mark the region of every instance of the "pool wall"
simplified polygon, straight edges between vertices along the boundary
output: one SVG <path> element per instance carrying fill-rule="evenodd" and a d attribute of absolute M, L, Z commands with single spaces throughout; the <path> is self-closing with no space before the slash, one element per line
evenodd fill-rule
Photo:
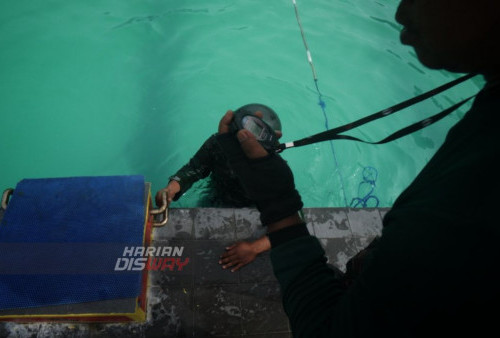
<path fill-rule="evenodd" d="M 273 274 L 268 253 L 263 253 L 253 262 L 237 272 L 222 269 L 218 261 L 225 248 L 236 241 L 256 239 L 264 234 L 265 230 L 260 224 L 257 210 L 250 209 L 183 208 L 170 210 L 169 222 L 163 227 L 155 229 L 153 246 L 175 246 L 184 248 L 183 259 L 190 258 L 189 262 L 182 271 L 150 272 L 150 282 L 148 290 L 148 320 L 143 323 L 119 324 L 60 324 L 40 323 L 32 324 L 0 323 L 0 336 L 28 337 L 32 335 L 85 337 L 154 337 L 158 336 L 173 337 L 216 337 L 221 336 L 291 338 L 288 320 L 282 308 L 279 285 Z M 356 209 L 336 208 L 305 208 L 304 212 L 310 233 L 316 235 L 325 250 L 328 262 L 343 270 L 347 261 L 379 234 L 382 228 L 382 219 L 388 209 L 384 208 Z"/>

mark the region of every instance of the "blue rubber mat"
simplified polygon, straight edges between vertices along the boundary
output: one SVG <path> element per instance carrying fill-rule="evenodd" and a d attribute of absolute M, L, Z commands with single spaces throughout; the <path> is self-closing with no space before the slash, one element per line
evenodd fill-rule
<path fill-rule="evenodd" d="M 111 176 L 107 177 L 82 177 L 22 180 L 16 187 L 0 225 L 0 309 L 21 308 L 86 302 L 120 298 L 132 298 L 139 296 L 141 284 L 141 271 L 115 271 L 115 263 L 123 254 L 124 248 L 142 246 L 144 230 L 145 210 L 145 184 L 143 176 Z"/>

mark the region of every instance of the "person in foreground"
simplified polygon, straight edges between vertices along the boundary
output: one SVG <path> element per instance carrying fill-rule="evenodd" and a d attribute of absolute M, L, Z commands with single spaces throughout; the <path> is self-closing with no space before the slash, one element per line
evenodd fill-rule
<path fill-rule="evenodd" d="M 402 0 L 395 18 L 402 25 L 401 42 L 413 46 L 420 61 L 429 68 L 484 75 L 487 82 L 462 120 L 450 129 L 444 143 L 415 179 L 398 198 L 383 220 L 384 227 L 381 237 L 354 259 L 360 268 L 357 272 L 348 270 L 349 279 L 327 266 L 323 249 L 316 238 L 310 235 L 298 212 L 302 207 L 301 198 L 295 187 L 291 170 L 279 155 L 268 153 L 247 130 L 240 130 L 235 136 L 227 129 L 234 113 L 228 111 L 219 124 L 218 142 L 224 150 L 229 164 L 238 176 L 248 194 L 256 203 L 263 225 L 268 226 L 273 269 L 281 287 L 284 308 L 289 318 L 294 337 L 450 337 L 459 336 L 484 337 L 497 330 L 497 322 L 500 315 L 500 224 L 496 211 L 500 181 L 490 177 L 500 154 L 497 136 L 500 119 L 500 55 L 499 48 L 500 26 L 500 2 L 495 0 Z"/>
<path fill-rule="evenodd" d="M 211 135 L 189 161 L 173 175 L 169 179 L 168 185 L 157 192 L 155 199 L 158 206 L 163 204 L 162 192 L 167 192 L 167 203 L 178 200 L 183 194 L 191 188 L 194 183 L 209 176 L 209 188 L 206 206 L 217 207 L 247 207 L 254 206 L 254 202 L 249 199 L 237 178 L 226 164 L 224 157 L 215 141 L 215 135 Z M 229 269 L 233 272 L 252 262 L 261 253 L 270 250 L 270 243 L 267 236 L 263 236 L 254 241 L 241 241 L 226 247 L 224 252 L 221 256 L 219 263 L 223 269 Z M 247 111 L 261 118 L 274 129 L 278 138 L 282 136 L 282 128 L 280 119 L 274 110 L 265 105 L 253 103 L 242 106 L 238 109 Z"/>

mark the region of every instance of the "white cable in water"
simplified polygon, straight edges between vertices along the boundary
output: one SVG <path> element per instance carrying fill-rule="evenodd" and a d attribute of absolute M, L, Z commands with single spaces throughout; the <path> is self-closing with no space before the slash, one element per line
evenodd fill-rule
<path fill-rule="evenodd" d="M 292 0 L 294 7 L 296 17 L 300 30 L 305 49 L 306 49 L 307 58 L 312 70 L 313 78 L 316 82 L 317 81 L 317 77 L 314 65 L 312 60 L 312 56 L 309 48 L 307 42 L 303 28 L 298 10 L 298 8 L 295 0 Z"/>
<path fill-rule="evenodd" d="M 311 68 L 312 74 L 319 100 L 318 104 L 321 108 L 323 113 L 325 124 L 325 129 L 329 131 L 329 123 L 326 111 L 326 104 L 321 97 L 323 97 L 319 89 L 317 76 L 315 68 L 312 60 L 312 56 L 306 39 L 303 27 L 301 21 L 296 0 L 292 0 L 294 7 L 296 19 L 299 27 L 305 49 L 306 49 L 307 58 Z M 348 207 L 347 199 L 342 175 L 340 171 L 334 148 L 332 141 L 330 141 L 330 145 L 336 169 L 336 171 L 338 174 L 342 192 L 344 200 L 345 206 Z"/>

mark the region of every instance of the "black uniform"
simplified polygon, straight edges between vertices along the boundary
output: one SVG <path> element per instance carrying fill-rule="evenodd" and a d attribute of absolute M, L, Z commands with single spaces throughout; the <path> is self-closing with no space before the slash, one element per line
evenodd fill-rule
<path fill-rule="evenodd" d="M 224 155 L 215 140 L 215 134 L 208 138 L 188 163 L 181 168 L 178 172 L 169 178 L 179 181 L 181 188 L 180 192 L 175 195 L 174 201 L 178 200 L 194 183 L 209 176 L 210 174 L 209 189 L 206 195 L 200 198 L 199 206 L 226 207 L 244 207 L 253 205 L 252 201 L 246 197 L 245 193 L 237 178 L 228 166 Z"/>
<path fill-rule="evenodd" d="M 346 285 L 340 276 L 326 266 L 323 249 L 315 237 L 306 235 L 295 236 L 272 248 L 271 255 L 274 271 L 282 287 L 283 303 L 295 337 L 424 337 L 487 336 L 484 331 L 495 330 L 500 313 L 500 223 L 497 212 L 500 181 L 496 175 L 496 163 L 500 157 L 498 133 L 500 118 L 500 87 L 483 90 L 477 97 L 470 111 L 449 132 L 442 146 L 408 188 L 401 194 L 383 220 L 384 227 L 382 236 L 366 255 L 361 271 L 352 284 Z"/>

